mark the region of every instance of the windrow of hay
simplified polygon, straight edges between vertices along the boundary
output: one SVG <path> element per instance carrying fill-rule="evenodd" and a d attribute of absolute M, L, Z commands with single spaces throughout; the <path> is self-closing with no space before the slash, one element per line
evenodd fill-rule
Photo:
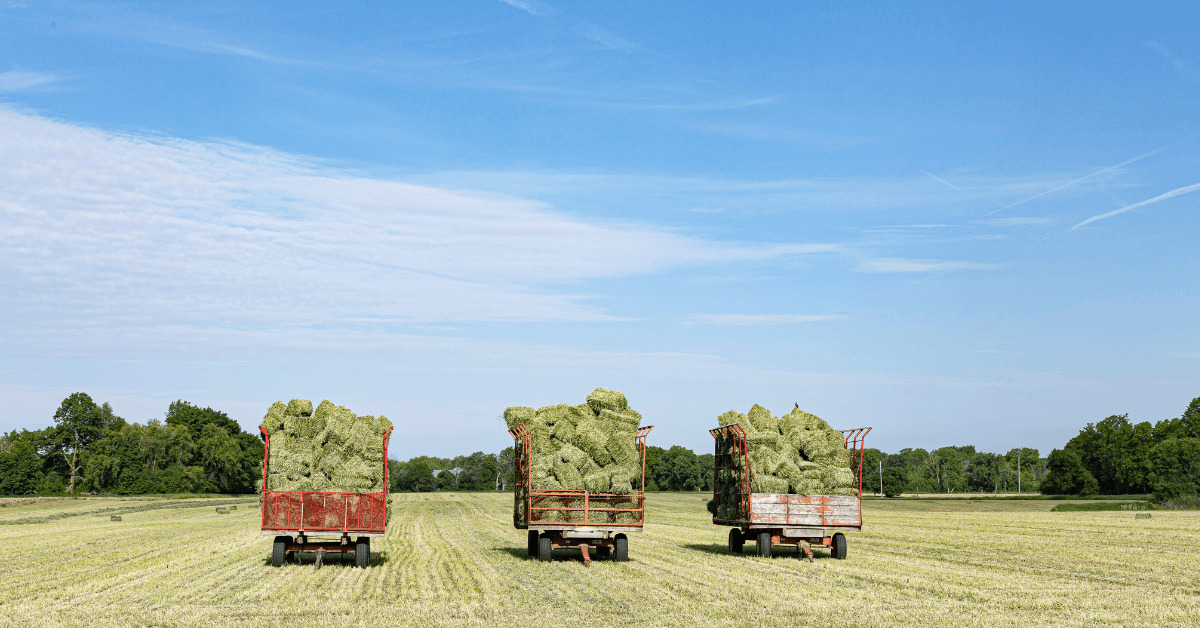
<path fill-rule="evenodd" d="M 510 407 L 504 413 L 504 419 L 510 430 L 524 423 L 531 433 L 531 488 L 537 490 L 585 490 L 591 493 L 608 493 L 623 495 L 641 488 L 641 460 L 636 441 L 642 415 L 630 409 L 624 395 L 618 391 L 598 388 L 586 397 L 586 403 L 574 406 L 563 404 L 534 409 L 527 407 Z M 565 510 L 561 511 L 545 511 L 542 518 L 564 521 L 582 521 L 582 512 Z M 565 506 L 573 500 L 553 497 L 537 497 L 534 508 Z M 612 498 L 613 503 L 601 505 L 593 501 L 594 507 L 636 508 L 636 500 Z M 519 507 L 515 513 L 518 525 L 522 524 L 523 513 Z M 625 513 L 616 513 L 613 517 L 630 516 Z"/>
<path fill-rule="evenodd" d="M 271 406 L 262 423 L 270 438 L 268 454 L 266 489 L 276 491 L 297 491 L 371 493 L 385 490 L 384 436 L 393 425 L 386 417 L 358 416 L 347 408 L 324 399 L 314 410 L 311 400 L 295 399 L 285 404 L 279 400 Z"/>
<path fill-rule="evenodd" d="M 844 445 L 844 435 L 820 418 L 797 408 L 782 417 L 775 417 L 766 409 L 756 404 L 746 414 L 730 411 L 718 416 L 719 426 L 738 424 L 746 433 L 747 449 L 752 475 L 750 490 L 754 493 L 787 493 L 807 495 L 857 495 L 856 477 L 851 468 L 851 455 Z M 742 476 L 738 469 L 720 471 L 716 479 L 715 498 L 709 505 L 711 511 L 720 518 L 735 519 L 739 517 L 737 506 L 738 484 Z"/>

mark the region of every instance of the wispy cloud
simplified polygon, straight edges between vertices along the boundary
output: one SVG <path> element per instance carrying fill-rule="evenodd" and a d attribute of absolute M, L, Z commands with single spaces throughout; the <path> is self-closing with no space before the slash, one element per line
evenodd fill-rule
<path fill-rule="evenodd" d="M 238 144 L 106 133 L 0 109 L 0 237 L 6 244 L 0 252 L 0 337 L 31 336 L 38 332 L 111 336 L 143 334 L 147 328 L 213 328 L 281 332 L 314 326 L 339 328 L 475 321 L 614 320 L 580 284 L 589 279 L 647 274 L 687 265 L 750 261 L 830 251 L 831 244 L 736 245 L 674 234 L 642 225 L 592 223 L 559 214 L 543 203 L 508 196 L 456 191 L 354 175 L 299 156 Z"/>
<path fill-rule="evenodd" d="M 747 326 L 793 324 L 810 323 L 845 319 L 846 315 L 815 315 L 781 314 L 696 314 L 688 317 L 684 322 L 688 324 Z"/>
<path fill-rule="evenodd" d="M 0 92 L 10 92 L 23 91 L 44 88 L 60 82 L 62 78 L 52 73 L 13 70 L 6 72 L 0 72 Z"/>
<path fill-rule="evenodd" d="M 1143 43 L 1147 47 L 1159 53 L 1169 64 L 1182 73 L 1189 74 L 1189 67 L 1187 62 L 1177 56 L 1173 52 L 1157 41 L 1149 40 Z"/>
<path fill-rule="evenodd" d="M 984 214 L 985 217 L 1031 201 L 1070 187 L 1085 181 L 1114 171 L 1160 152 L 1162 147 L 1140 155 L 1128 160 L 1115 165 L 1104 168 L 1033 195 L 1013 203 L 1000 207 L 1000 208 Z"/>
<path fill-rule="evenodd" d="M 993 227 L 1004 227 L 1033 226 L 1049 224 L 1053 221 L 1049 218 L 1039 217 L 1004 217 L 1000 218 L 983 219 L 974 221 L 977 224 Z"/>
<path fill-rule="evenodd" d="M 948 272 L 964 270 L 995 270 L 1001 267 L 997 264 L 960 261 L 945 261 L 899 258 L 894 257 L 862 258 L 858 266 L 859 272 L 872 273 L 911 273 Z"/>
<path fill-rule="evenodd" d="M 1072 226 L 1068 231 L 1073 231 L 1089 224 L 1102 220 L 1136 209 L 1147 206 L 1172 198 L 1200 190 L 1200 183 L 1181 187 L 1140 202 L 1125 206 L 1115 210 L 1101 214 L 1093 216 Z"/>
<path fill-rule="evenodd" d="M 525 12 L 530 15 L 538 17 L 544 16 L 548 14 L 547 7 L 539 3 L 528 0 L 500 0 L 501 3 Z"/>

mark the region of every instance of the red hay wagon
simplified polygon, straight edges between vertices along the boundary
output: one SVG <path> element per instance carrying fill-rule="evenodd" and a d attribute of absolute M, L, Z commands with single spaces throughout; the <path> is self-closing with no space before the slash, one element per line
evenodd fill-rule
<path fill-rule="evenodd" d="M 531 483 L 532 433 L 523 423 L 509 430 L 514 440 L 514 526 L 527 531 L 527 555 L 543 561 L 551 561 L 554 547 L 579 547 L 585 564 L 590 566 L 589 548 L 595 548 L 597 557 L 610 557 L 617 561 L 628 561 L 628 532 L 641 532 L 643 528 L 645 500 L 645 463 L 646 439 L 653 426 L 641 427 L 637 433 L 636 440 L 641 458 L 641 479 L 639 488 L 626 494 L 604 493 L 591 493 L 585 490 L 549 490 L 533 489 Z"/>
<path fill-rule="evenodd" d="M 754 492 L 756 485 L 746 444 L 746 433 L 740 425 L 734 424 L 710 430 L 715 442 L 714 513 L 728 512 L 731 505 L 738 516 L 729 519 L 713 515 L 713 524 L 733 526 L 729 533 L 728 546 L 731 553 L 741 553 L 745 542 L 751 540 L 756 542 L 758 556 L 770 557 L 774 545 L 796 545 L 799 551 L 812 560 L 811 546 L 827 547 L 835 559 L 845 559 L 847 552 L 846 531 L 862 531 L 861 507 L 863 442 L 871 427 L 842 430 L 845 448 L 851 451 L 851 464 L 858 481 L 858 494 L 849 496 L 778 494 Z M 723 495 L 735 494 L 734 503 L 724 503 Z M 723 482 L 734 482 L 734 487 L 724 486 Z"/>
<path fill-rule="evenodd" d="M 388 492 L 387 463 L 387 448 L 390 429 L 383 435 L 383 458 L 380 462 L 384 465 L 383 491 L 375 493 L 282 491 L 268 490 L 267 479 L 270 439 L 265 429 L 260 428 L 264 439 L 263 483 L 261 514 L 261 530 L 264 535 L 275 535 L 270 563 L 277 567 L 289 560 L 298 560 L 300 552 L 314 552 L 317 568 L 326 553 L 354 553 L 356 566 L 366 568 L 370 563 L 370 538 L 384 536 L 387 517 Z M 338 538 L 334 541 L 312 542 L 310 536 Z"/>

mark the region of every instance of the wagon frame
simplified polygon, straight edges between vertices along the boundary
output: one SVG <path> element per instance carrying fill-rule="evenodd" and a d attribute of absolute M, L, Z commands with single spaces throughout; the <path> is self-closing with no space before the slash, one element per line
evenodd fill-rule
<path fill-rule="evenodd" d="M 641 481 L 639 489 L 625 494 L 591 492 L 584 490 L 545 490 L 532 488 L 532 431 L 523 423 L 508 431 L 514 440 L 514 527 L 527 530 L 527 555 L 546 562 L 552 561 L 554 547 L 579 547 L 585 565 L 591 565 L 590 549 L 595 549 L 597 557 L 611 557 L 618 562 L 628 560 L 628 533 L 643 531 L 645 504 L 646 439 L 653 426 L 640 427 L 635 438 L 641 459 Z M 582 512 L 583 522 L 566 521 L 561 513 Z M 630 514 L 635 522 L 616 522 L 620 514 Z"/>
<path fill-rule="evenodd" d="M 758 556 L 770 557 L 773 545 L 794 545 L 811 560 L 813 556 L 811 546 L 828 548 L 833 558 L 844 559 L 848 553 L 845 532 L 857 532 L 862 530 L 861 500 L 862 488 L 863 443 L 871 427 L 839 430 L 844 436 L 843 446 L 851 452 L 851 467 L 855 472 L 858 485 L 857 494 L 852 496 L 783 494 L 752 492 L 756 485 L 746 442 L 748 434 L 739 424 L 732 424 L 709 430 L 715 441 L 714 499 L 713 524 L 733 526 L 729 531 L 728 546 L 731 553 L 741 553 L 746 541 L 755 541 Z M 732 518 L 718 517 L 719 507 L 726 505 L 722 500 L 723 491 L 717 489 L 723 477 L 733 477 L 737 487 L 735 504 L 739 516 Z"/>
<path fill-rule="evenodd" d="M 299 560 L 301 551 L 315 554 L 315 566 L 320 567 L 326 553 L 354 554 L 356 566 L 365 568 L 370 565 L 370 539 L 385 536 L 387 517 L 388 491 L 387 451 L 391 427 L 383 435 L 383 491 L 371 493 L 297 491 L 270 491 L 267 484 L 270 438 L 265 428 L 260 427 L 264 442 L 261 524 L 262 535 L 274 535 L 271 564 L 277 568 L 287 561 Z M 337 537 L 336 541 L 311 541 L 309 537 Z"/>

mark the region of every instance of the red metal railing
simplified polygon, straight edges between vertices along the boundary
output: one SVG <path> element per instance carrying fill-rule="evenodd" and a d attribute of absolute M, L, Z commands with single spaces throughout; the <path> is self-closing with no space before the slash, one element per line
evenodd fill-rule
<path fill-rule="evenodd" d="M 641 479 L 639 489 L 624 494 L 608 493 L 595 493 L 584 490 L 546 490 L 532 488 L 532 433 L 523 423 L 509 430 L 514 440 L 514 511 L 517 515 L 513 522 L 519 529 L 532 526 L 582 526 L 641 527 L 644 521 L 645 489 L 646 439 L 653 426 L 640 427 L 635 438 L 641 458 Z M 570 513 L 581 513 L 581 518 L 577 515 Z"/>
<path fill-rule="evenodd" d="M 383 454 L 384 474 L 382 491 L 371 493 L 289 491 L 270 491 L 267 485 L 270 439 L 266 430 L 260 427 L 264 438 L 263 480 L 261 529 L 265 531 L 328 532 L 351 533 L 381 533 L 385 530 L 387 515 L 388 484 L 387 451 L 391 428 L 383 436 Z"/>
<path fill-rule="evenodd" d="M 714 512 L 714 520 L 728 521 L 749 520 L 751 515 L 751 495 L 757 487 L 748 451 L 746 431 L 737 423 L 709 430 L 715 441 L 714 504 L 718 513 L 722 506 L 727 506 L 724 493 L 719 487 L 731 476 L 736 478 L 737 490 L 736 495 L 737 517 L 718 517 Z M 844 437 L 843 446 L 851 452 L 851 469 L 856 472 L 858 487 L 857 497 L 861 499 L 862 487 L 864 447 L 865 436 L 871 431 L 871 427 L 840 430 Z M 861 510 L 858 521 L 861 527 Z"/>

